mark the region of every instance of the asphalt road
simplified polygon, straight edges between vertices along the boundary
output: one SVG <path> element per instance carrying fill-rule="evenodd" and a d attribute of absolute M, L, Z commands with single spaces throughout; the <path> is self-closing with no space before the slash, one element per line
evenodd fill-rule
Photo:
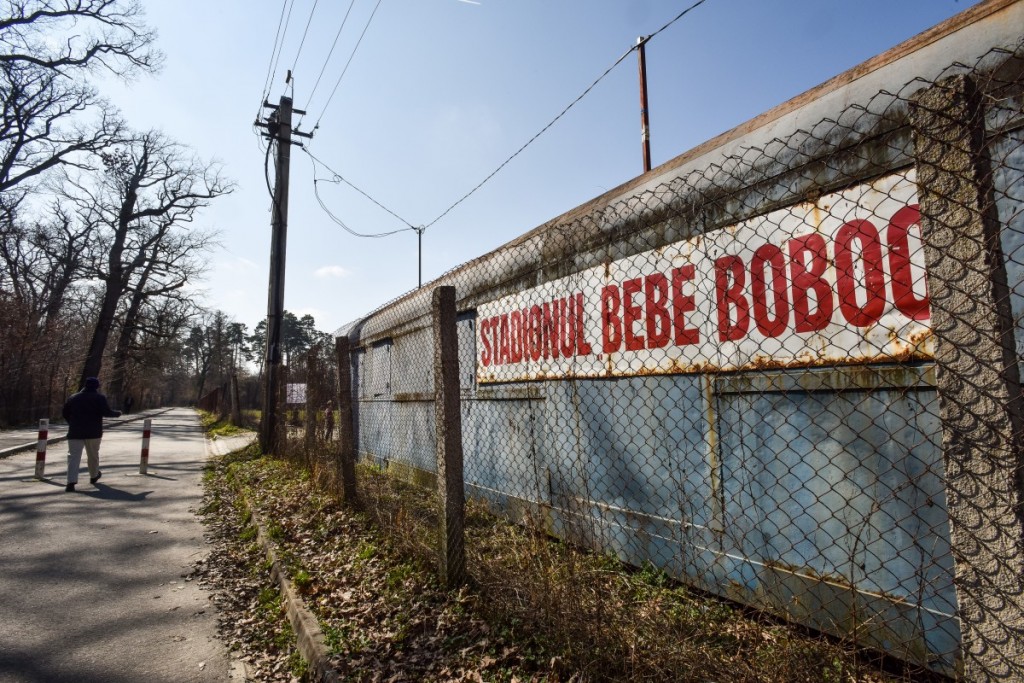
<path fill-rule="evenodd" d="M 185 578 L 193 562 L 207 553 L 202 528 L 194 512 L 200 503 L 202 469 L 207 456 L 207 446 L 194 410 L 174 409 L 153 419 L 148 476 L 138 475 L 142 430 L 142 421 L 105 432 L 100 453 L 101 481 L 89 485 L 85 454 L 77 492 L 65 493 L 67 444 L 51 445 L 47 458 L 46 481 L 34 480 L 34 450 L 0 459 L 0 683 L 161 683 L 179 683 L 242 680 L 216 633 L 216 614 L 207 592 Z"/>

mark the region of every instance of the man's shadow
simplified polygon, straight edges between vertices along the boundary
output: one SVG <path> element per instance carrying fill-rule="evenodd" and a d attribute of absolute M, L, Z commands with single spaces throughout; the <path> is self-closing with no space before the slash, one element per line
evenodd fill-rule
<path fill-rule="evenodd" d="M 152 491 L 147 491 L 136 493 L 132 493 L 113 487 L 107 485 L 101 482 L 97 482 L 93 491 L 81 491 L 87 496 L 99 499 L 115 501 L 140 502 L 144 501 Z"/>

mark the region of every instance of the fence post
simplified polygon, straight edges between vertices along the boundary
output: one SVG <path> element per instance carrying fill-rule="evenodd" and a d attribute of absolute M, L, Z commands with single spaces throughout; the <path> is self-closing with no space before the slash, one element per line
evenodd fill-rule
<path fill-rule="evenodd" d="M 465 497 L 464 493 L 457 327 L 456 322 L 456 290 L 452 285 L 435 288 L 432 294 L 434 352 L 435 420 L 438 487 L 440 502 L 440 571 L 442 580 L 449 588 L 463 583 L 465 571 L 464 536 Z"/>
<path fill-rule="evenodd" d="M 232 371 L 229 382 L 230 403 L 231 417 L 231 424 L 237 426 L 241 426 L 241 417 L 239 397 L 238 386 L 238 379 L 237 372 Z"/>
<path fill-rule="evenodd" d="M 355 440 L 353 418 L 350 345 L 348 337 L 343 335 L 335 339 L 335 351 L 338 369 L 338 407 L 339 461 L 339 475 L 342 486 L 342 493 L 345 503 L 356 504 L 355 459 Z"/>
<path fill-rule="evenodd" d="M 45 463 L 48 435 L 48 419 L 40 419 L 39 423 L 37 449 L 35 469 L 35 478 L 40 479 L 44 478 Z"/>
<path fill-rule="evenodd" d="M 1024 680 L 1024 559 L 1024 499 L 1022 495 L 1021 408 L 1020 378 L 1013 341 L 1014 327 L 998 222 L 995 217 L 985 151 L 984 113 L 979 93 L 970 78 L 959 74 L 915 94 L 911 110 L 932 321 L 936 342 L 935 358 L 943 437 L 947 496 L 966 681 Z"/>
<path fill-rule="evenodd" d="M 306 458 L 309 464 L 313 463 L 313 451 L 316 441 L 318 426 L 318 413 L 321 398 L 317 383 L 319 379 L 318 349 L 315 345 L 306 352 L 306 386 L 304 426 L 304 445 L 306 452 Z"/>
<path fill-rule="evenodd" d="M 151 424 L 152 420 L 149 417 L 144 420 L 144 426 L 140 462 L 139 475 L 146 475 L 148 472 L 148 465 L 151 430 Z"/>

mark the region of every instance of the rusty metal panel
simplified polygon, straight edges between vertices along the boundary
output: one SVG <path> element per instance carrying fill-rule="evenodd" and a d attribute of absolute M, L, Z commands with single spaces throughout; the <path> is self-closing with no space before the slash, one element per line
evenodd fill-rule
<path fill-rule="evenodd" d="M 434 388 L 432 364 L 421 362 L 424 357 L 431 358 L 433 353 L 432 329 L 428 327 L 394 338 L 392 349 L 392 373 L 393 391 L 395 395 L 412 393 L 419 394 L 433 394 Z"/>
<path fill-rule="evenodd" d="M 546 478 L 536 452 L 537 434 L 536 418 L 537 404 L 544 401 L 510 399 L 506 400 L 467 400 L 462 403 L 464 474 L 467 487 L 471 487 L 475 495 L 502 506 L 505 499 L 511 498 L 534 503 L 547 503 L 547 489 Z"/>
<path fill-rule="evenodd" d="M 478 306 L 477 381 L 485 383 L 576 377 L 609 377 L 903 360 L 931 358 L 933 351 L 913 169 L 797 204 L 719 230 L 620 259 Z"/>
<path fill-rule="evenodd" d="M 397 401 L 391 404 L 391 413 L 389 417 L 391 426 L 389 460 L 393 462 L 397 461 L 424 472 L 436 473 L 436 437 L 434 427 L 434 405 L 432 400 L 415 400 Z"/>
<path fill-rule="evenodd" d="M 361 455 L 377 459 L 387 459 L 392 451 L 391 442 L 392 427 L 391 422 L 391 342 L 387 341 L 360 349 L 355 357 L 355 369 L 354 376 L 358 390 L 358 399 L 356 403 L 357 427 L 357 449 Z"/>
<path fill-rule="evenodd" d="M 836 633 L 868 614 L 875 614 L 885 629 L 867 628 L 859 635 L 874 646 L 888 649 L 887 640 L 909 649 L 900 656 L 952 672 L 959 635 L 946 508 L 937 398 L 934 389 L 925 384 L 867 391 L 856 384 L 845 388 L 843 376 L 827 380 L 837 391 L 785 391 L 718 394 L 717 405 L 726 499 L 725 554 L 744 558 L 744 567 L 731 566 L 729 578 L 750 601 L 755 596 L 820 629 Z"/>

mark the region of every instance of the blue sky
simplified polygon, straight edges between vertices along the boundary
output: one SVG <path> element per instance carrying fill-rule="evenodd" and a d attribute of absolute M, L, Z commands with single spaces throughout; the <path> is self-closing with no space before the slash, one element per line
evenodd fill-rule
<path fill-rule="evenodd" d="M 221 245 L 196 296 L 252 328 L 265 316 L 270 237 L 270 201 L 263 173 L 264 154 L 252 127 L 265 86 L 282 8 L 291 5 L 291 17 L 268 94 L 272 102 L 293 91 L 283 77 L 294 65 L 294 105 L 308 111 L 299 126 L 307 131 L 320 122 L 309 151 L 410 224 L 427 225 L 481 181 L 557 115 L 642 36 L 655 32 L 694 0 L 381 0 L 276 0 L 142 0 L 167 60 L 162 71 L 124 87 L 110 82 L 104 89 L 136 129 L 157 128 L 220 163 L 239 188 L 201 214 L 200 224 L 220 231 Z M 647 44 L 652 159 L 656 166 L 977 3 L 966 0 L 708 0 Z M 638 175 L 642 171 L 636 55 L 632 54 L 566 115 L 477 192 L 428 229 L 422 238 L 425 282 Z M 411 230 L 379 240 L 351 237 L 322 211 L 313 192 L 313 161 L 297 147 L 292 158 L 286 297 L 287 310 L 314 315 L 321 330 L 332 331 L 417 285 L 417 242 Z M 346 186 L 320 182 L 320 196 L 335 215 L 359 233 L 384 232 L 408 227 Z M 351 1 L 352 11 L 330 60 L 325 59 Z M 375 6 L 377 10 L 354 57 L 352 51 Z M 352 60 L 328 107 L 327 100 L 350 56 Z M 312 88 L 326 61 L 317 91 Z"/>

